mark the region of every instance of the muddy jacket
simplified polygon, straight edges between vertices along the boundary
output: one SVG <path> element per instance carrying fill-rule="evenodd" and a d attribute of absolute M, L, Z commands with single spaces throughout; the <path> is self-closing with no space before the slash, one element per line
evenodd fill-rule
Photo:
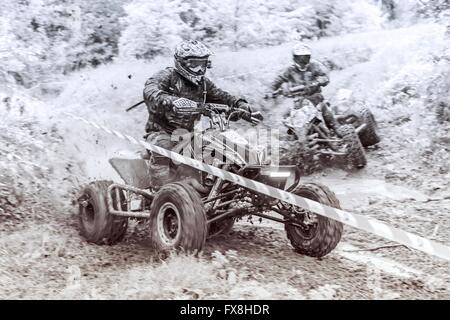
<path fill-rule="evenodd" d="M 328 85 L 329 79 L 326 68 L 319 61 L 312 60 L 305 71 L 300 71 L 299 68 L 295 65 L 290 66 L 282 75 L 278 76 L 272 85 L 271 89 L 276 92 L 283 84 L 287 83 L 291 87 L 295 87 L 301 85 L 312 86 L 311 90 L 308 95 L 312 95 L 321 92 L 321 87 Z"/>
<path fill-rule="evenodd" d="M 210 80 L 205 77 L 202 84 L 196 86 L 184 78 L 177 72 L 175 68 L 167 68 L 159 72 L 154 75 L 147 80 L 144 90 L 144 99 L 148 108 L 149 114 L 149 119 L 146 128 L 147 132 L 163 131 L 171 134 L 176 129 L 184 129 L 192 131 L 196 120 L 200 119 L 200 114 L 189 115 L 173 112 L 172 103 L 181 97 L 189 99 L 198 102 L 202 102 L 206 97 L 206 102 L 211 103 L 225 104 L 231 107 L 235 107 L 239 101 L 246 101 L 238 98 L 216 87 Z"/>

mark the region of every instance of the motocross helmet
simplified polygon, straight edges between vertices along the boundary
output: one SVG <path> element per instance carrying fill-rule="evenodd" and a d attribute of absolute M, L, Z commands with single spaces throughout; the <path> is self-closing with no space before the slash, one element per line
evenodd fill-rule
<path fill-rule="evenodd" d="M 295 65 L 299 68 L 300 71 L 306 71 L 308 67 L 311 60 L 311 51 L 309 47 L 307 45 L 303 44 L 298 44 L 293 48 L 293 52 L 292 52 Z"/>
<path fill-rule="evenodd" d="M 190 41 L 185 41 L 176 47 L 174 56 L 175 60 L 175 67 L 180 74 L 185 78 L 194 84 L 199 85 L 202 79 L 206 72 L 207 68 L 211 68 L 211 64 L 209 57 L 213 54 L 204 44 L 199 41 L 193 40 L 188 40 Z"/>

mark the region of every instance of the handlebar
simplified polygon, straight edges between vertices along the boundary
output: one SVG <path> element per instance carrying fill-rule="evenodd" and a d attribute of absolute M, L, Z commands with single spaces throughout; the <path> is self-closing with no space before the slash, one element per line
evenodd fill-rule
<path fill-rule="evenodd" d="M 259 124 L 263 120 L 263 116 L 262 115 L 259 111 L 255 112 L 250 112 L 247 110 L 239 108 L 231 108 L 227 106 L 224 107 L 220 105 L 213 105 L 213 110 L 219 113 L 225 113 L 227 116 L 227 121 L 229 121 L 234 117 L 240 115 L 240 118 L 255 125 Z"/>
<path fill-rule="evenodd" d="M 228 122 L 229 120 L 237 115 L 241 115 L 241 118 L 255 125 L 262 121 L 263 119 L 262 115 L 258 112 L 251 113 L 246 110 L 237 108 L 232 108 L 227 105 L 210 103 L 198 103 L 194 101 L 184 98 L 180 98 L 173 102 L 174 109 L 176 112 L 190 114 L 201 114 L 210 117 L 214 114 L 225 114 Z"/>
<path fill-rule="evenodd" d="M 202 111 L 208 113 L 209 110 L 209 112 L 222 113 L 226 114 L 230 113 L 231 109 L 228 105 L 216 104 L 210 103 L 200 104 L 199 108 Z"/>
<path fill-rule="evenodd" d="M 284 96 L 290 98 L 307 95 L 309 90 L 315 86 L 301 85 L 297 86 L 283 89 L 284 88 L 279 88 L 279 89 L 270 93 L 265 96 L 266 99 L 275 98 L 279 96 Z"/>
<path fill-rule="evenodd" d="M 173 102 L 173 107 L 176 112 L 183 113 L 199 113 L 201 114 L 210 112 L 223 113 L 229 112 L 230 107 L 226 105 L 209 103 L 198 103 L 194 101 L 184 98 L 179 98 Z"/>

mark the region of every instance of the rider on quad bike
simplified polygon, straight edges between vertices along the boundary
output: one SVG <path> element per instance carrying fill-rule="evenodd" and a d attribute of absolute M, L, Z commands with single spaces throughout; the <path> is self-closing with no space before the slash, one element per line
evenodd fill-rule
<path fill-rule="evenodd" d="M 356 122 L 354 118 L 344 117 L 353 121 L 348 123 L 344 121 L 340 122 L 330 109 L 329 103 L 325 102 L 321 88 L 329 84 L 329 79 L 326 69 L 320 62 L 311 59 L 311 51 L 309 47 L 303 44 L 298 44 L 292 49 L 294 64 L 287 69 L 283 74 L 276 79 L 271 88 L 272 92 L 265 97 L 270 98 L 275 98 L 281 95 L 293 99 L 293 107 L 288 109 L 284 117 L 284 123 L 288 128 L 288 136 L 283 146 L 283 159 L 287 161 L 301 164 L 304 173 L 316 168 L 322 163 L 335 163 L 336 157 L 344 160 L 343 164 L 349 169 L 362 168 L 366 165 L 366 157 L 357 130 L 362 130 L 351 125 Z"/>
<path fill-rule="evenodd" d="M 311 50 L 306 44 L 299 44 L 294 47 L 292 52 L 294 64 L 289 67 L 282 75 L 278 76 L 272 85 L 271 89 L 274 93 L 281 88 L 283 84 L 288 84 L 292 87 L 296 87 L 303 86 L 304 96 L 315 105 L 317 105 L 324 100 L 324 99 L 321 93 L 321 87 L 327 86 L 329 83 L 329 78 L 325 66 L 315 60 L 311 60 Z"/>
<path fill-rule="evenodd" d="M 147 130 L 147 139 L 150 143 L 183 155 L 212 166 L 232 176 L 238 176 L 247 181 L 246 185 L 199 170 L 195 165 L 179 164 L 153 152 L 149 159 L 110 158 L 109 162 L 124 182 L 94 181 L 82 189 L 78 198 L 79 208 L 80 233 L 87 241 L 98 244 L 116 244 L 124 238 L 130 218 L 148 220 L 147 231 L 153 248 L 158 252 L 181 250 L 188 252 L 198 252 L 203 249 L 206 239 L 229 232 L 237 219 L 256 217 L 282 223 L 293 248 L 302 255 L 321 258 L 332 252 L 340 241 L 343 231 L 342 223 L 260 192 L 251 186 L 253 181 L 335 208 L 340 209 L 339 200 L 331 190 L 318 183 L 300 182 L 301 174 L 295 165 L 281 166 L 273 162 L 270 155 L 276 146 L 258 143 L 257 139 L 248 139 L 230 127 L 230 121 L 242 119 L 257 125 L 262 119 L 259 112 L 253 112 L 244 99 L 235 97 L 217 88 L 204 75 L 209 64 L 210 51 L 201 43 L 189 41 L 182 44 L 176 50 L 175 59 L 176 69 L 169 68 L 155 75 L 147 81 L 144 94 L 150 114 Z M 203 115 L 210 125 L 206 130 L 194 130 L 194 122 Z M 174 138 L 180 138 L 176 129 L 183 129 L 183 140 L 178 139 L 176 148 Z"/>
<path fill-rule="evenodd" d="M 328 72 L 325 66 L 316 60 L 311 60 L 312 51 L 307 45 L 300 43 L 293 47 L 292 53 L 294 64 L 289 67 L 284 73 L 276 78 L 271 87 L 273 93 L 282 91 L 286 95 L 302 96 L 302 99 L 296 99 L 295 108 L 300 108 L 304 99 L 308 100 L 317 106 L 324 101 L 321 88 L 327 86 L 329 82 Z M 334 118 L 331 112 L 327 107 L 323 107 L 322 110 L 323 115 L 330 127 L 334 127 L 335 123 Z M 277 94 L 270 94 L 272 97 Z"/>
<path fill-rule="evenodd" d="M 293 56 L 294 64 L 275 80 L 271 87 L 272 92 L 265 96 L 268 98 L 272 98 L 282 95 L 295 98 L 294 109 L 300 109 L 304 105 L 304 101 L 308 100 L 315 106 L 319 108 L 323 118 L 329 128 L 338 131 L 341 126 L 346 125 L 350 125 L 354 127 L 357 132 L 363 147 L 370 147 L 380 142 L 380 138 L 377 131 L 377 124 L 371 111 L 366 108 L 360 108 L 356 110 L 353 108 L 342 114 L 331 111 L 329 103 L 324 101 L 321 88 L 327 86 L 329 82 L 329 79 L 326 67 L 316 60 L 311 60 L 311 50 L 306 44 L 297 44 L 293 50 Z M 288 116 L 289 110 L 285 116 Z"/>
<path fill-rule="evenodd" d="M 181 129 L 192 132 L 196 121 L 200 121 L 201 113 L 184 113 L 175 108 L 173 103 L 180 98 L 185 98 L 196 102 L 225 104 L 234 109 L 241 110 L 231 121 L 236 121 L 242 118 L 249 117 L 253 111 L 247 101 L 243 98 L 236 97 L 219 88 L 209 79 L 205 77 L 206 70 L 212 66 L 209 57 L 213 54 L 204 44 L 198 41 L 185 41 L 176 47 L 174 56 L 175 60 L 175 68 L 167 68 L 150 77 L 145 84 L 144 99 L 149 111 L 149 116 L 146 128 L 146 140 L 150 143 L 169 150 L 175 147 L 176 143 L 171 137 L 174 131 Z M 152 180 L 155 187 L 168 183 L 173 176 L 169 167 L 170 159 L 153 153 L 150 157 L 151 162 L 150 169 L 153 178 Z"/>

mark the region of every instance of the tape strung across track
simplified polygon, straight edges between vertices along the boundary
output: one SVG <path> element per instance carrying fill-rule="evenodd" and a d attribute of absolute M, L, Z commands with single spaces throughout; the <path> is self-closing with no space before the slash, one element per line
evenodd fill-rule
<path fill-rule="evenodd" d="M 196 160 L 183 156 L 179 154 L 134 138 L 80 117 L 66 112 L 65 114 L 77 120 L 80 120 L 100 130 L 136 145 L 140 145 L 149 150 L 170 158 L 174 161 L 193 167 L 197 169 L 211 174 L 217 177 L 237 184 L 241 186 L 300 207 L 322 216 L 336 220 L 342 223 L 409 247 L 440 258 L 450 261 L 450 247 L 446 246 L 442 244 L 391 226 L 378 220 L 327 206 L 319 203 L 267 185 L 253 180 L 242 177 Z"/>

